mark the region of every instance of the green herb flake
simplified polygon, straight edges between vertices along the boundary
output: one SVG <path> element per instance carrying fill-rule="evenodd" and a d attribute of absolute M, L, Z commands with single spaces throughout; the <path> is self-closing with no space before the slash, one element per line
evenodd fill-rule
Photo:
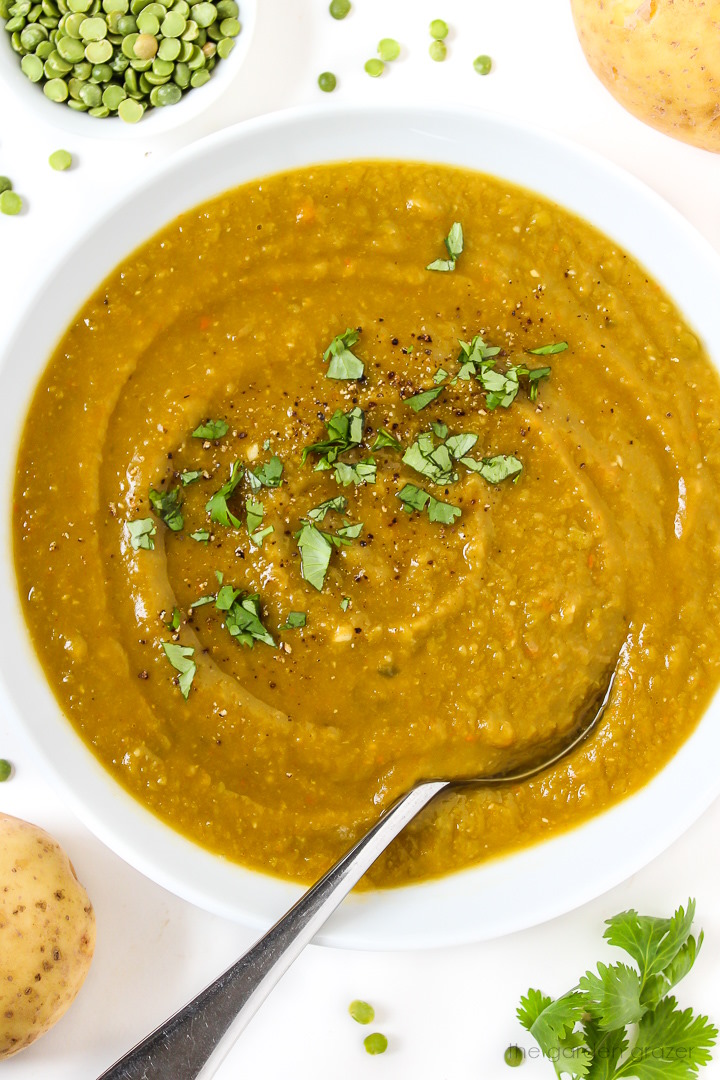
<path fill-rule="evenodd" d="M 356 380 L 363 377 L 364 369 L 364 363 L 350 349 L 358 342 L 360 335 L 359 331 L 348 328 L 344 334 L 335 337 L 325 351 L 323 357 L 325 362 L 330 361 L 326 374 L 328 378 L 339 380 Z"/>
<path fill-rule="evenodd" d="M 198 426 L 192 433 L 192 437 L 207 440 L 216 440 L 222 438 L 227 434 L 229 427 L 227 423 L 221 419 L 208 419 L 206 422 Z"/>
<path fill-rule="evenodd" d="M 282 461 L 277 455 L 272 455 L 269 461 L 263 464 L 247 474 L 247 478 L 254 493 L 257 493 L 262 487 L 269 488 L 279 487 L 281 485 L 284 468 Z"/>
<path fill-rule="evenodd" d="M 387 448 L 398 451 L 402 450 L 402 446 L 398 439 L 384 428 L 379 428 L 375 441 L 372 447 L 373 450 L 377 450 Z"/>
<path fill-rule="evenodd" d="M 333 466 L 335 481 L 343 486 L 347 486 L 351 483 L 357 486 L 364 484 L 371 484 L 376 482 L 376 463 L 374 458 L 370 456 L 353 464 L 337 461 Z"/>
<path fill-rule="evenodd" d="M 261 548 L 264 540 L 275 531 L 274 526 L 269 525 L 250 534 L 251 541 L 256 547 Z"/>
<path fill-rule="evenodd" d="M 288 614 L 285 624 L 279 627 L 280 631 L 301 628 L 305 627 L 307 620 L 307 612 L 291 611 Z"/>
<path fill-rule="evenodd" d="M 433 381 L 436 385 L 441 383 L 447 378 L 449 373 L 445 369 L 441 367 L 436 370 L 436 371 L 433 377 Z"/>
<path fill-rule="evenodd" d="M 433 437 L 430 432 L 424 432 L 419 435 L 415 442 L 410 445 L 403 455 L 402 461 L 407 465 L 436 484 L 445 485 L 454 482 L 457 478 L 450 452 L 444 443 L 435 448 Z"/>
<path fill-rule="evenodd" d="M 445 445 L 453 458 L 458 459 L 467 455 L 477 442 L 478 436 L 472 433 L 461 433 L 447 438 Z"/>
<path fill-rule="evenodd" d="M 178 671 L 177 684 L 183 697 L 187 700 L 193 680 L 198 666 L 192 658 L 194 654 L 194 648 L 170 642 L 162 642 L 162 647 L 168 660 L 174 669 Z"/>
<path fill-rule="evenodd" d="M 171 619 L 165 624 L 167 628 L 173 631 L 177 631 L 179 629 L 181 621 L 181 613 L 178 607 L 174 607 Z"/>
<path fill-rule="evenodd" d="M 421 512 L 427 507 L 429 520 L 434 523 L 451 524 L 461 515 L 461 509 L 454 505 L 442 502 L 417 486 L 407 483 L 395 496 L 403 503 L 403 509 L 408 513 L 415 511 Z"/>
<path fill-rule="evenodd" d="M 480 475 L 491 484 L 498 484 L 513 476 L 517 477 L 522 471 L 523 467 L 521 462 L 515 457 L 511 455 L 496 455 L 492 457 L 477 459 L 469 457 L 461 457 L 460 462 L 472 471 Z"/>
<path fill-rule="evenodd" d="M 451 272 L 455 270 L 456 263 L 457 259 L 463 250 L 464 239 L 462 225 L 458 222 L 454 222 L 447 236 L 444 241 L 449 257 L 448 259 L 436 259 L 427 266 L 426 269 L 435 271 L 446 272 Z"/>
<path fill-rule="evenodd" d="M 263 504 L 248 497 L 246 500 L 246 525 L 248 533 L 252 533 L 261 526 L 264 513 L 264 509 Z"/>
<path fill-rule="evenodd" d="M 341 599 L 340 603 L 341 611 L 346 612 L 350 606 L 351 602 L 349 597 L 346 596 Z M 362 1023 L 369 1022 L 374 1016 L 374 1010 L 373 1015 L 366 1021 L 357 1021 Z M 352 1017 L 356 1019 L 358 1017 Z M 352 1016 L 352 1010 L 351 1013 Z"/>
<path fill-rule="evenodd" d="M 321 456 L 315 467 L 316 471 L 330 469 L 340 454 L 360 445 L 363 437 L 365 420 L 363 411 L 359 407 L 355 407 L 345 414 L 337 409 L 326 425 L 328 438 L 303 448 L 301 463 L 304 464 L 310 454 L 317 454 Z"/>
<path fill-rule="evenodd" d="M 446 424 L 440 421 L 432 421 L 430 425 L 433 432 L 439 439 L 444 440 L 447 438 L 448 432 L 448 428 Z"/>
<path fill-rule="evenodd" d="M 691 969 L 702 942 L 702 931 L 696 939 L 690 933 L 695 911 L 695 901 L 689 900 L 686 910 L 680 907 L 670 919 L 642 916 L 632 909 L 607 920 L 606 940 L 628 953 L 635 966 L 620 962 L 612 965 L 598 963 L 597 972 L 587 971 L 574 989 L 555 1000 L 532 988 L 521 1000 L 517 1013 L 519 1023 L 531 1033 L 542 1053 L 556 1063 L 557 1074 L 612 1080 L 628 1077 L 644 1080 L 696 1080 L 698 1070 L 711 1060 L 710 1049 L 716 1044 L 718 1029 L 704 1016 L 696 1016 L 690 1008 L 680 1011 L 675 998 L 667 994 Z"/>
<path fill-rule="evenodd" d="M 430 498 L 429 494 L 415 485 L 407 483 L 398 493 L 396 497 L 402 502 L 404 511 L 410 514 L 414 511 L 422 511 L 427 504 Z"/>
<path fill-rule="evenodd" d="M 232 466 L 229 479 L 209 500 L 206 505 L 206 511 L 210 514 L 211 520 L 228 527 L 240 528 L 241 523 L 238 518 L 234 516 L 228 507 L 227 500 L 233 493 L 242 479 L 244 472 L 244 467 L 241 462 L 235 461 Z"/>
<path fill-rule="evenodd" d="M 311 523 L 305 523 L 295 535 L 300 552 L 301 560 L 301 573 L 303 578 L 318 591 L 322 590 L 331 557 L 333 546 L 324 534 Z"/>
<path fill-rule="evenodd" d="M 344 513 L 348 504 L 346 496 L 337 496 L 319 504 L 319 505 L 308 511 L 307 516 L 313 523 L 321 523 L 328 512 L 333 511 L 340 513 Z"/>
<path fill-rule="evenodd" d="M 198 530 L 190 534 L 190 538 L 197 542 L 203 543 L 207 543 L 210 537 L 210 533 L 206 530 Z"/>
<path fill-rule="evenodd" d="M 532 349 L 528 349 L 527 352 L 534 355 L 553 355 L 567 350 L 569 347 L 568 342 L 564 341 L 556 343 L 544 345 L 540 347 Z"/>
<path fill-rule="evenodd" d="M 203 470 L 192 470 L 190 471 L 185 471 L 180 474 L 180 479 L 183 486 L 186 486 L 200 480 L 203 476 Z"/>
<path fill-rule="evenodd" d="M 415 395 L 405 399 L 405 404 L 409 405 L 415 412 L 419 412 L 437 398 L 444 388 L 443 386 L 439 386 L 432 389 L 422 391 Z"/>
<path fill-rule="evenodd" d="M 428 517 L 431 522 L 451 525 L 462 513 L 461 509 L 455 505 L 439 501 L 430 494 L 428 505 Z"/>
<path fill-rule="evenodd" d="M 153 518 L 145 518 L 125 522 L 126 527 L 129 535 L 131 547 L 136 550 L 140 549 L 149 550 L 154 550 L 154 537 L 156 534 L 157 528 Z"/>
<path fill-rule="evenodd" d="M 150 502 L 156 514 L 171 531 L 179 531 L 183 528 L 184 520 L 181 510 L 183 499 L 181 488 L 177 487 L 166 491 L 159 491 L 155 489 L 150 489 L 149 496 Z"/>
<path fill-rule="evenodd" d="M 276 642 L 268 630 L 262 623 L 259 596 L 255 594 L 244 596 L 230 586 L 223 586 L 218 593 L 216 608 L 225 613 L 225 627 L 233 638 L 239 643 L 252 648 L 257 640 L 276 648 Z"/>

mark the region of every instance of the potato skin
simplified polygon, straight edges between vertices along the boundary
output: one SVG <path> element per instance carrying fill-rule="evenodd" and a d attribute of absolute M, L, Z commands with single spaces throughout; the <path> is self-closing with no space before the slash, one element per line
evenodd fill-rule
<path fill-rule="evenodd" d="M 89 969 L 95 945 L 95 918 L 92 905 L 65 852 L 55 840 L 40 828 L 16 818 L 0 813 L 0 1060 L 26 1047 L 46 1031 L 62 1016 L 76 996 Z"/>
<path fill-rule="evenodd" d="M 720 0 L 570 0 L 579 39 L 591 68 L 620 104 L 637 117 L 666 134 L 710 151 L 720 152 Z"/>

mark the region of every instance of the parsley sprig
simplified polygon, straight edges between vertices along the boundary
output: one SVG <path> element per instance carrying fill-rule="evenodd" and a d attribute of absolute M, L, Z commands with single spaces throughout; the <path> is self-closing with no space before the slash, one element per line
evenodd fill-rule
<path fill-rule="evenodd" d="M 458 222 L 454 222 L 444 242 L 448 255 L 448 259 L 437 259 L 427 265 L 426 269 L 441 272 L 451 272 L 455 270 L 457 259 L 463 250 L 464 241 L 462 225 Z"/>
<path fill-rule="evenodd" d="M 701 1066 L 708 1063 L 719 1031 L 705 1016 L 695 1016 L 691 1009 L 681 1010 L 669 991 L 689 972 L 703 941 L 702 931 L 696 939 L 690 933 L 695 912 L 695 902 L 689 899 L 686 910 L 680 907 L 671 918 L 642 917 L 634 910 L 625 911 L 608 920 L 604 937 L 613 945 L 626 951 L 635 966 L 620 962 L 610 965 L 598 963 L 597 972 L 587 971 L 574 989 L 555 1000 L 532 988 L 522 1000 L 516 1014 L 521 1024 L 532 1034 L 544 1055 L 553 1060 L 556 1075 L 587 1080 L 619 1080 L 632 1077 L 636 1080 L 694 1080 Z"/>
<path fill-rule="evenodd" d="M 325 351 L 323 358 L 325 362 L 330 361 L 326 374 L 327 378 L 338 380 L 353 380 L 362 379 L 364 372 L 364 362 L 351 351 L 352 347 L 359 341 L 360 332 L 348 327 L 343 334 L 335 337 Z"/>

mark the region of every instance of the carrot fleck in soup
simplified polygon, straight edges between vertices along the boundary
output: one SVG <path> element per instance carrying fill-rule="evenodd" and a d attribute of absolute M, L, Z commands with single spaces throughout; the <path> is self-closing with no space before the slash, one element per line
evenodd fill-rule
<path fill-rule="evenodd" d="M 301 170 L 245 185 L 183 215 L 125 260 L 79 312 L 51 358 L 30 408 L 19 452 L 14 529 L 17 573 L 32 639 L 60 705 L 106 769 L 153 812 L 202 846 L 249 866 L 309 883 L 418 779 L 496 774 L 571 726 L 616 663 L 619 669 L 610 706 L 594 736 L 560 765 L 522 786 L 454 792 L 411 824 L 369 873 L 372 884 L 391 885 L 446 873 L 565 830 L 633 792 L 663 766 L 693 729 L 719 680 L 720 382 L 703 348 L 666 295 L 618 246 L 581 221 L 532 193 L 473 172 L 412 163 L 358 162 Z"/>

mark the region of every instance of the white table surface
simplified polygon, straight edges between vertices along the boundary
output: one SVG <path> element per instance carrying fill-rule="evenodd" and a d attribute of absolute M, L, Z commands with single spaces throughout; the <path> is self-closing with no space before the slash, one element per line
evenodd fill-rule
<path fill-rule="evenodd" d="M 259 25 L 248 61 L 219 105 L 180 134 L 122 144 L 68 138 L 5 100 L 0 101 L 0 173 L 11 175 L 27 206 L 18 218 L 0 217 L 0 347 L 37 265 L 54 260 L 91 214 L 181 145 L 231 123 L 296 104 L 326 105 L 328 98 L 316 88 L 317 73 L 330 68 L 339 75 L 334 101 L 349 103 L 457 102 L 529 121 L 595 149 L 642 179 L 678 207 L 720 251 L 720 158 L 663 137 L 624 113 L 593 77 L 579 50 L 566 0 L 354 0 L 353 14 L 340 24 L 329 17 L 326 0 L 259 0 Z M 531 984 L 557 994 L 570 987 L 582 971 L 613 951 L 600 944 L 604 918 L 629 906 L 662 916 L 694 894 L 707 941 L 695 969 L 680 988 L 680 1002 L 720 1017 L 720 801 L 669 851 L 618 888 L 571 914 L 534 929 L 485 944 L 415 953 L 354 953 L 311 947 L 293 967 L 218 1071 L 218 1080 L 242 1076 L 258 1080 L 364 1080 L 373 1077 L 425 1080 L 496 1080 L 510 1075 L 501 1057 L 512 1040 L 531 1045 L 513 1018 L 518 997 Z M 32 1047 L 0 1064 L 1 1080 L 91 1080 L 150 1029 L 199 990 L 253 941 L 253 932 L 197 910 L 142 877 L 103 846 L 68 811 L 5 716 L 0 716 L 0 755 L 13 760 L 17 773 L 0 790 L 0 809 L 42 824 L 66 846 L 97 910 L 98 942 L 92 970 L 75 1004 L 56 1028 Z M 367 1031 L 348 1019 L 347 1004 L 357 996 L 372 1002 L 391 1047 L 384 1057 L 369 1058 L 361 1043 Z M 362 67 L 382 36 L 395 36 L 403 45 L 403 55 L 381 79 L 369 79 Z M 452 24 L 448 61 L 436 65 L 427 58 L 429 19 L 440 16 Z M 62 145 L 73 152 L 77 166 L 63 175 L 47 167 L 48 154 Z M 471 59 L 486 51 L 496 62 L 490 77 L 475 75 Z M 519 1076 L 551 1078 L 551 1064 L 528 1060 Z M 720 1057 L 700 1074 L 708 1080 L 720 1079 Z"/>

